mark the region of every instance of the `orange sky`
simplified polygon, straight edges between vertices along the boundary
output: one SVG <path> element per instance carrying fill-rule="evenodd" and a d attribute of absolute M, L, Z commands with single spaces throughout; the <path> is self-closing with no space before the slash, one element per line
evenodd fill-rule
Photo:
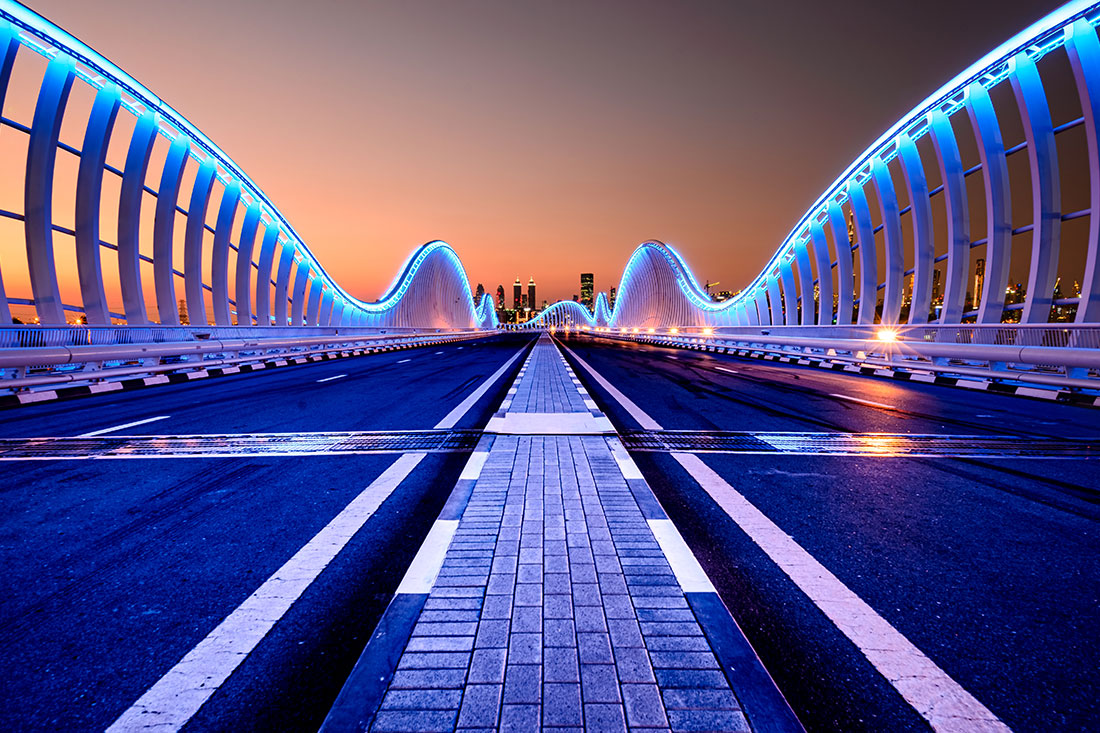
<path fill-rule="evenodd" d="M 337 281 L 360 298 L 375 299 L 414 246 L 441 238 L 458 249 L 472 281 L 489 289 L 534 275 L 541 299 L 567 298 L 579 291 L 578 273 L 594 271 L 598 291 L 616 282 L 631 251 L 642 239 L 660 238 L 679 247 L 699 277 L 736 289 L 753 277 L 806 208 L 848 163 L 900 115 L 981 54 L 1058 5 L 1054 2 L 957 1 L 823 3 L 671 2 L 291 2 L 116 0 L 36 0 L 28 4 L 126 69 L 210 136 L 267 192 Z"/>

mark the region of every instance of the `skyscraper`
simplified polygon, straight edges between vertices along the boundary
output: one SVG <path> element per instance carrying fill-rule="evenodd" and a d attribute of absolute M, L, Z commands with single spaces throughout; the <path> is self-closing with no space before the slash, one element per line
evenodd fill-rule
<path fill-rule="evenodd" d="M 499 284 L 496 292 L 497 306 L 497 310 L 504 310 L 505 306 L 505 292 L 504 288 L 502 284 Z"/>
<path fill-rule="evenodd" d="M 616 286 L 612 285 L 609 290 L 608 304 L 609 308 L 613 309 L 615 304 L 617 292 Z"/>
<path fill-rule="evenodd" d="M 974 307 L 980 307 L 984 287 L 985 265 L 985 258 L 978 258 L 975 264 L 975 274 L 973 296 Z"/>
<path fill-rule="evenodd" d="M 522 285 L 519 277 L 517 276 L 514 284 L 513 301 L 513 310 L 519 311 L 522 306 Z"/>
<path fill-rule="evenodd" d="M 485 293 L 484 286 L 479 282 L 476 287 L 475 294 L 475 304 L 480 304 L 481 300 Z"/>
<path fill-rule="evenodd" d="M 536 310 L 536 285 L 533 276 L 529 279 L 527 301 L 531 310 Z"/>
<path fill-rule="evenodd" d="M 591 273 L 582 273 L 580 276 L 581 287 L 580 302 L 588 308 L 592 309 L 594 305 L 594 275 Z"/>

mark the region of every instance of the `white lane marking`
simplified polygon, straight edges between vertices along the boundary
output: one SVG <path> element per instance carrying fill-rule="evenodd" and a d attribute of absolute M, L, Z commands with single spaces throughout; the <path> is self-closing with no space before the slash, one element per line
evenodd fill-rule
<path fill-rule="evenodd" d="M 105 434 L 128 428 L 163 420 L 171 416 L 165 415 L 149 418 L 89 432 L 75 436 L 82 438 L 87 438 Z"/>
<path fill-rule="evenodd" d="M 607 444 L 625 479 L 642 479 L 644 478 L 637 465 L 630 456 L 619 439 L 616 437 L 607 439 Z"/>
<path fill-rule="evenodd" d="M 967 732 L 978 729 L 1002 732 L 1011 731 L 1006 725 L 845 585 L 794 540 L 694 454 L 673 452 L 673 456 L 712 498 L 857 647 L 908 703 L 938 731 Z M 574 353 L 574 357 L 614 398 L 627 400 L 621 404 L 646 430 L 661 430 L 659 424 L 612 386 Z"/>
<path fill-rule="evenodd" d="M 427 454 L 409 453 L 400 457 L 254 593 L 132 705 L 108 730 L 113 733 L 158 727 L 174 731 L 182 728 L 255 647 L 381 504 Z M 450 429 L 520 356 L 521 349 L 437 425 L 436 429 Z"/>
<path fill-rule="evenodd" d="M 602 434 L 615 433 L 614 428 L 606 416 L 594 416 L 588 412 L 582 413 L 508 413 L 503 417 L 492 417 L 485 428 L 485 433 L 520 435 L 553 435 Z"/>
<path fill-rule="evenodd" d="M 730 369 L 719 366 L 713 367 L 718 371 L 725 372 L 731 374 L 738 374 L 741 372 L 734 370 Z"/>
<path fill-rule="evenodd" d="M 861 404 L 863 405 L 892 410 L 899 410 L 900 408 L 892 405 L 881 403 L 859 398 L 841 394 L 830 394 L 830 396 L 843 400 Z"/>
<path fill-rule="evenodd" d="M 469 411 L 478 400 L 507 372 L 522 353 L 522 348 L 506 362 L 461 403 L 457 406 L 435 426 L 435 429 L 448 429 L 453 428 L 465 413 Z"/>
<path fill-rule="evenodd" d="M 644 430 L 660 430 L 661 426 L 644 412 L 632 401 L 600 375 L 589 365 L 574 352 L 563 346 L 577 362 L 591 375 L 593 379 L 619 403 L 639 424 Z"/>
<path fill-rule="evenodd" d="M 403 578 L 396 591 L 397 594 L 425 594 L 430 592 L 439 573 L 450 545 L 459 525 L 459 520 L 436 520 L 433 525 Z"/>
<path fill-rule="evenodd" d="M 422 453 L 410 453 L 402 456 L 389 467 L 208 635 L 144 694 L 107 729 L 112 733 L 150 729 L 179 730 L 216 691 L 314 580 L 426 455 Z"/>
<path fill-rule="evenodd" d="M 433 355 L 439 355 L 444 354 L 444 351 L 437 351 L 436 353 L 435 351 Z"/>
<path fill-rule="evenodd" d="M 1009 730 L 1000 720 L 765 515 L 694 454 L 673 452 L 673 456 L 714 500 L 857 647 L 902 696 L 936 731 Z"/>
<path fill-rule="evenodd" d="M 678 582 L 684 592 L 716 592 L 702 568 L 671 520 L 665 519 L 649 519 L 648 523 Z"/>
<path fill-rule="evenodd" d="M 465 479 L 474 480 L 478 479 L 489 455 L 488 451 L 474 451 L 471 455 L 461 473 L 459 479 L 461 480 Z"/>
<path fill-rule="evenodd" d="M 326 378 L 316 380 L 317 383 L 324 383 L 328 382 L 347 377 L 347 374 L 339 374 Z"/>
<path fill-rule="evenodd" d="M 405 363 L 411 361 L 411 358 L 407 358 L 398 361 L 397 364 Z"/>
<path fill-rule="evenodd" d="M 666 355 L 666 358 L 674 360 L 679 360 L 679 357 L 672 355 Z"/>

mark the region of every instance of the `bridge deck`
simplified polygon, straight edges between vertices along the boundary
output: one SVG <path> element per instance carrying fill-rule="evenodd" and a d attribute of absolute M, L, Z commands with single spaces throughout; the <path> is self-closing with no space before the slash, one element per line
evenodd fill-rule
<path fill-rule="evenodd" d="M 329 729 L 407 730 L 584 728 L 590 730 L 749 730 L 748 722 L 730 681 L 745 672 L 729 660 L 737 645 L 712 644 L 710 640 L 741 638 L 727 611 L 616 436 L 596 435 L 606 422 L 549 337 L 541 336 L 495 418 L 497 436 L 486 436 L 416 560 L 326 723 Z M 537 422 L 541 434 L 506 435 L 508 426 L 533 434 Z"/>

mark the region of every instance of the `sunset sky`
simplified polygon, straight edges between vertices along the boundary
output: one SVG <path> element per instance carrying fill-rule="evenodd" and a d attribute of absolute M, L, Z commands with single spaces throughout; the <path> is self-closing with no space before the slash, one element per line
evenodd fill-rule
<path fill-rule="evenodd" d="M 585 2 L 326 2 L 211 0 L 33 0 L 29 5 L 124 68 L 208 134 L 267 192 L 324 265 L 347 290 L 369 300 L 377 297 L 414 246 L 442 238 L 458 249 L 471 280 L 489 289 L 534 275 L 541 299 L 568 298 L 579 291 L 579 272 L 595 272 L 597 291 L 616 283 L 632 249 L 652 237 L 677 245 L 698 276 L 734 290 L 750 281 L 805 210 L 858 153 L 917 102 L 985 52 L 1060 4 L 1052 0 L 985 0 L 909 2 L 650 2 L 645 0 Z"/>

